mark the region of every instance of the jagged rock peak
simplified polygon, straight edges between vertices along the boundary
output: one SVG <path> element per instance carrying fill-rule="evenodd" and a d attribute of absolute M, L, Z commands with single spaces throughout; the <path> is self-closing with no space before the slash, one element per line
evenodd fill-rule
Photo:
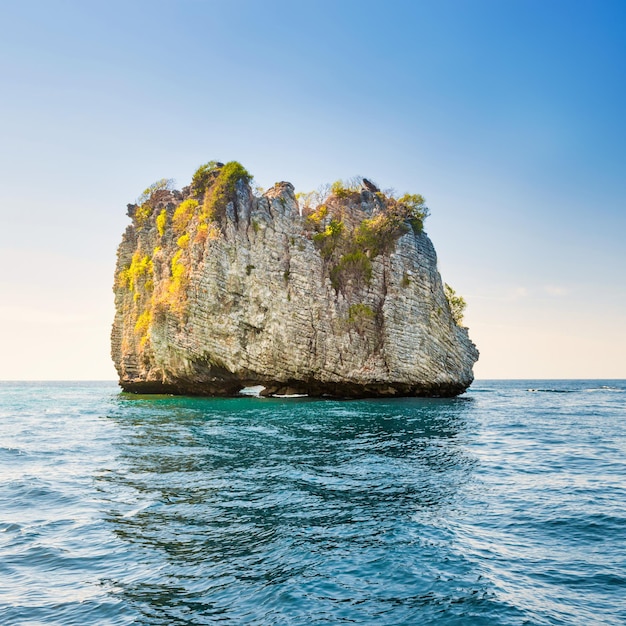
<path fill-rule="evenodd" d="M 365 178 L 357 184 L 334 183 L 328 193 L 296 194 L 292 183 L 280 182 L 260 195 L 253 193 L 250 174 L 238 163 L 211 163 L 197 169 L 191 184 L 179 192 L 171 188 L 171 181 L 158 181 L 127 209 L 131 220 L 118 249 L 114 288 L 116 312 L 112 331 L 112 355 L 123 389 L 130 392 L 233 395 L 246 386 L 264 385 L 266 394 L 299 393 L 345 397 L 396 396 L 451 396 L 463 392 L 473 380 L 472 367 L 479 354 L 460 321 L 461 299 L 446 293 L 437 269 L 435 249 L 422 228 L 429 211 L 418 194 L 399 197 L 387 195 Z"/>

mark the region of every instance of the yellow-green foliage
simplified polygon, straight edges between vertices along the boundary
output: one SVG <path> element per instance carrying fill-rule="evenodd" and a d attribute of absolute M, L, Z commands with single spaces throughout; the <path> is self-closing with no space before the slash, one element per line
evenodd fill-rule
<path fill-rule="evenodd" d="M 181 260 L 182 254 L 182 250 L 178 250 L 173 257 L 171 261 L 171 269 L 172 277 L 176 280 L 180 280 L 186 273 L 186 269 L 185 265 Z"/>
<path fill-rule="evenodd" d="M 186 249 L 189 245 L 190 237 L 189 233 L 186 233 L 179 237 L 177 241 L 177 245 L 182 249 Z"/>
<path fill-rule="evenodd" d="M 143 227 L 149 219 L 152 213 L 153 209 L 148 203 L 144 203 L 138 207 L 135 211 L 135 222 L 139 228 Z"/>
<path fill-rule="evenodd" d="M 419 194 L 406 194 L 397 200 L 398 213 L 398 217 L 409 221 L 415 233 L 422 233 L 424 220 L 428 217 L 430 213 L 428 207 L 426 207 L 424 198 Z"/>
<path fill-rule="evenodd" d="M 330 258 L 335 251 L 341 239 L 341 236 L 344 230 L 344 226 L 343 222 L 333 219 L 330 222 L 324 231 L 313 236 L 314 243 L 319 250 L 322 257 L 326 259 Z"/>
<path fill-rule="evenodd" d="M 198 226 L 196 231 L 196 235 L 193 242 L 203 244 L 208 240 L 206 239 L 213 240 L 219 239 L 220 235 L 220 230 L 216 227 L 214 223 L 201 222 Z"/>
<path fill-rule="evenodd" d="M 359 287 L 370 282 L 372 275 L 372 259 L 381 254 L 388 254 L 393 251 L 397 238 L 409 231 L 409 223 L 417 234 L 422 231 L 423 220 L 429 215 L 423 197 L 417 194 L 408 194 L 397 200 L 391 197 L 384 197 L 386 203 L 385 210 L 369 219 L 365 219 L 355 228 L 349 232 L 340 231 L 331 233 L 329 228 L 312 238 L 324 259 L 331 261 L 330 278 L 335 289 L 344 291 L 349 284 Z M 337 183 L 332 190 L 335 195 L 342 198 L 342 188 L 348 194 L 353 192 Z M 408 282 L 404 281 L 402 285 L 406 286 Z"/>
<path fill-rule="evenodd" d="M 192 178 L 192 183 L 195 193 L 199 195 L 205 192 L 209 184 L 211 178 L 211 174 L 216 170 L 217 161 L 210 161 L 210 162 L 202 165 L 197 169 Z"/>
<path fill-rule="evenodd" d="M 332 219 L 326 228 L 323 234 L 327 237 L 332 237 L 336 238 L 340 236 L 344 229 L 344 224 L 340 220 Z"/>
<path fill-rule="evenodd" d="M 402 233 L 402 223 L 385 214 L 380 214 L 372 218 L 363 220 L 356 230 L 355 235 L 355 243 L 358 247 L 369 251 L 372 258 L 380 254 L 388 254 L 393 248 L 398 235 Z"/>
<path fill-rule="evenodd" d="M 462 325 L 464 313 L 466 307 L 466 303 L 463 297 L 457 295 L 454 289 L 446 283 L 444 286 L 444 292 L 449 305 L 452 316 L 455 322 L 458 326 Z"/>
<path fill-rule="evenodd" d="M 348 317 L 347 322 L 356 329 L 358 333 L 362 333 L 367 329 L 368 321 L 373 319 L 377 316 L 375 312 L 369 305 L 362 303 L 358 303 L 350 306 L 348 312 Z"/>
<path fill-rule="evenodd" d="M 332 195 L 340 199 L 346 199 L 350 198 L 355 199 L 360 196 L 361 182 L 361 177 L 356 177 L 348 181 L 338 180 L 331 184 L 330 190 Z"/>
<path fill-rule="evenodd" d="M 168 288 L 168 302 L 171 308 L 179 313 L 183 311 L 186 300 L 186 290 L 188 282 L 188 268 L 182 257 L 184 251 L 180 248 L 171 260 L 171 277 Z"/>
<path fill-rule="evenodd" d="M 332 267 L 330 273 L 331 283 L 335 289 L 343 291 L 351 281 L 357 287 L 361 287 L 365 284 L 369 284 L 372 277 L 372 266 L 371 261 L 367 255 L 361 250 L 355 250 L 341 256 L 337 264 Z"/>
<path fill-rule="evenodd" d="M 346 188 L 342 180 L 338 180 L 333 182 L 331 186 L 331 193 L 335 196 L 339 198 L 346 198 L 349 194 L 350 190 Z"/>
<path fill-rule="evenodd" d="M 323 204 L 315 208 L 317 209 L 307 216 L 307 220 L 314 224 L 320 224 L 327 215 L 328 211 L 328 207 Z"/>
<path fill-rule="evenodd" d="M 132 257 L 131 263 L 128 268 L 122 270 L 118 275 L 120 285 L 134 292 L 144 284 L 148 277 L 152 275 L 153 269 L 153 265 L 152 261 L 148 255 L 141 256 L 141 251 L 137 250 Z"/>
<path fill-rule="evenodd" d="M 348 313 L 348 321 L 352 323 L 357 322 L 361 320 L 374 318 L 376 315 L 375 313 L 369 305 L 361 303 L 350 305 Z"/>
<path fill-rule="evenodd" d="M 191 220 L 194 216 L 197 208 L 199 204 L 197 200 L 189 198 L 180 203 L 180 205 L 175 210 L 172 221 L 173 227 L 177 234 L 181 234 L 186 230 Z"/>
<path fill-rule="evenodd" d="M 138 317 L 134 329 L 135 334 L 141 337 L 140 346 L 144 347 L 149 337 L 148 333 L 152 322 L 152 312 L 149 310 L 143 311 Z"/>
<path fill-rule="evenodd" d="M 203 211 L 201 218 L 210 221 L 222 222 L 224 218 L 227 204 L 234 199 L 235 193 L 236 183 L 240 180 L 250 181 L 252 177 L 242 165 L 236 161 L 232 161 L 220 168 L 214 181 L 207 190 L 205 196 Z"/>
<path fill-rule="evenodd" d="M 156 219 L 156 224 L 158 232 L 161 237 L 165 234 L 165 230 L 167 218 L 167 213 L 166 209 L 162 209 L 162 210 L 159 214 Z"/>

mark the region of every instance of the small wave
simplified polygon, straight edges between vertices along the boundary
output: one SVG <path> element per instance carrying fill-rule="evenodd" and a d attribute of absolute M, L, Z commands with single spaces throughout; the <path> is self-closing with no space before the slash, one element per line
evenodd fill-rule
<path fill-rule="evenodd" d="M 0 447 L 0 456 L 12 457 L 21 456 L 26 456 L 28 453 L 18 448 L 8 447 Z"/>
<path fill-rule="evenodd" d="M 600 393 L 604 392 L 619 393 L 623 393 L 626 389 L 613 386 L 604 385 L 600 386 L 587 388 L 573 389 L 543 388 L 530 388 L 526 389 L 527 392 L 536 393 L 578 393 L 582 392 L 587 393 Z"/>
<path fill-rule="evenodd" d="M 442 624 L 626 624 L 619 600 L 626 586 L 626 516 L 620 504 L 623 486 L 624 407 L 626 380 L 530 380 L 487 381 L 457 400 L 405 398 L 355 401 L 240 398 L 232 401 L 167 396 L 117 399 L 114 386 L 59 395 L 56 387 L 24 388 L 24 412 L 19 419 L 0 419 L 1 463 L 0 570 L 4 597 L 16 598 L 11 606 L 0 606 L 0 624 L 273 623 L 295 626 L 310 621 L 315 623 Z M 18 414 L 10 398 L 0 409 L 10 415 Z M 56 407 L 60 416 L 51 420 L 40 407 Z M 79 421 L 67 407 L 79 407 L 84 415 Z"/>
<path fill-rule="evenodd" d="M 239 391 L 239 395 L 244 396 L 256 397 L 260 397 L 261 392 L 266 388 L 262 385 L 255 385 L 257 386 L 246 387 Z"/>
<path fill-rule="evenodd" d="M 22 528 L 20 524 L 15 523 L 3 522 L 1 523 L 0 524 L 0 532 L 19 532 Z"/>
<path fill-rule="evenodd" d="M 272 397 L 279 398 L 297 398 L 308 397 L 308 394 L 277 394 Z"/>

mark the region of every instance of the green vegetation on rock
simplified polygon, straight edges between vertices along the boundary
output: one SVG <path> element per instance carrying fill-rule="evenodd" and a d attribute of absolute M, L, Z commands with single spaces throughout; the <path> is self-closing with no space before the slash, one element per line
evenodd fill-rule
<path fill-rule="evenodd" d="M 222 223 L 225 217 L 226 207 L 230 201 L 234 200 L 237 181 L 244 180 L 247 184 L 252 178 L 248 171 L 239 163 L 235 161 L 231 161 L 220 168 L 215 179 L 207 190 L 205 196 L 202 217 L 207 220 Z"/>
<path fill-rule="evenodd" d="M 458 326 L 462 325 L 464 313 L 466 306 L 466 302 L 463 297 L 457 295 L 455 290 L 446 283 L 444 286 L 444 292 L 449 305 L 452 316 L 455 322 Z"/>
<path fill-rule="evenodd" d="M 160 236 L 163 237 L 165 231 L 167 219 L 167 213 L 166 209 L 162 209 L 162 210 L 156 218 L 156 222 L 157 230 Z"/>
<path fill-rule="evenodd" d="M 330 187 L 330 193 L 337 198 L 342 199 L 353 199 L 355 200 L 360 198 L 361 183 L 362 179 L 361 177 L 355 177 L 349 181 L 338 180 L 332 183 Z"/>
<path fill-rule="evenodd" d="M 328 206 L 321 204 L 312 212 L 307 216 L 307 222 L 313 225 L 317 225 L 321 224 L 324 219 L 327 215 L 328 211 Z"/>
<path fill-rule="evenodd" d="M 180 248 L 173 257 L 170 264 L 171 278 L 168 284 L 168 294 L 167 303 L 174 312 L 180 313 L 184 312 L 187 298 L 186 293 L 189 276 L 189 270 L 187 265 L 182 257 L 184 251 Z"/>
<path fill-rule="evenodd" d="M 345 292 L 350 281 L 355 287 L 360 288 L 370 283 L 372 275 L 372 264 L 370 259 L 364 251 L 356 249 L 342 255 L 334 266 L 330 270 L 330 275 L 331 283 L 335 290 Z"/>
<path fill-rule="evenodd" d="M 135 291 L 141 288 L 152 274 L 153 270 L 153 265 L 152 261 L 148 255 L 142 255 L 140 250 L 136 250 L 132 257 L 130 265 L 119 273 L 118 279 L 120 285 L 132 291 Z"/>
<path fill-rule="evenodd" d="M 144 227 L 147 222 L 152 214 L 153 210 L 152 206 L 146 202 L 136 208 L 134 217 L 137 227 L 140 228 Z"/>
<path fill-rule="evenodd" d="M 212 176 L 213 172 L 215 172 L 217 168 L 217 161 L 211 161 L 200 166 L 193 175 L 192 180 L 193 191 L 198 195 L 202 194 L 206 191 Z"/>
<path fill-rule="evenodd" d="M 135 324 L 134 329 L 135 334 L 140 337 L 140 348 L 143 348 L 146 344 L 149 338 L 149 331 L 152 321 L 152 314 L 151 310 L 145 310 L 139 315 Z"/>
<path fill-rule="evenodd" d="M 399 218 L 408 220 L 416 234 L 422 232 L 424 220 L 428 217 L 430 213 L 428 207 L 426 207 L 424 198 L 419 194 L 406 194 L 397 200 L 397 205 L 399 209 Z"/>
<path fill-rule="evenodd" d="M 332 219 L 326 227 L 324 231 L 316 234 L 313 237 L 313 241 L 323 258 L 328 259 L 332 256 L 341 241 L 341 236 L 344 230 L 344 223 L 338 220 Z"/>
<path fill-rule="evenodd" d="M 193 217 L 199 204 L 197 200 L 192 198 L 188 198 L 179 204 L 174 213 L 172 223 L 175 232 L 178 234 L 184 233 Z"/>
<path fill-rule="evenodd" d="M 411 230 L 417 234 L 422 233 L 424 221 L 429 213 L 423 197 L 418 194 L 407 194 L 397 198 L 393 192 L 374 192 L 379 209 L 372 217 L 367 217 L 355 224 L 353 203 L 361 200 L 362 179 L 358 177 L 347 181 L 336 181 L 329 188 L 329 194 L 323 198 L 323 203 L 312 209 L 309 204 L 310 198 L 317 194 L 313 192 L 298 195 L 304 202 L 303 210 L 306 216 L 306 229 L 317 231 L 312 237 L 313 242 L 328 265 L 332 285 L 338 291 L 345 292 L 349 285 L 360 287 L 369 283 L 372 275 L 372 260 L 380 255 L 387 255 L 394 251 L 397 239 Z M 403 287 L 408 285 L 408 279 L 403 281 Z"/>
<path fill-rule="evenodd" d="M 370 318 L 370 319 L 375 317 L 375 313 L 370 306 L 362 303 L 358 303 L 350 306 L 348 313 L 348 321 L 353 322 L 359 319 L 366 318 Z"/>
<path fill-rule="evenodd" d="M 428 210 L 421 195 L 383 192 L 370 180 L 339 181 L 298 197 L 296 206 L 292 184 L 279 182 L 261 198 L 250 193 L 251 176 L 240 162 L 209 162 L 195 170 L 192 184 L 174 192 L 165 178 L 150 186 L 128 210 L 133 225 L 126 229 L 118 253 L 115 288 L 116 315 L 112 335 L 112 352 L 125 388 L 136 391 L 153 390 L 230 395 L 249 382 L 288 381 L 308 393 L 344 396 L 408 394 L 454 395 L 471 383 L 471 365 L 477 355 L 465 332 L 451 321 L 461 325 L 464 301 L 446 286 L 447 304 L 429 240 L 421 233 Z M 455 351 L 452 358 L 440 359 L 440 345 Z M 424 383 L 423 370 L 431 376 Z"/>
<path fill-rule="evenodd" d="M 174 179 L 167 179 L 163 178 L 152 184 L 144 190 L 137 200 L 135 204 L 142 205 L 146 203 L 150 204 L 153 200 L 157 192 L 167 190 L 173 189 L 175 183 Z"/>
<path fill-rule="evenodd" d="M 376 316 L 375 312 L 369 305 L 362 303 L 357 303 L 350 306 L 348 312 L 348 324 L 356 328 L 357 332 L 361 333 L 364 331 L 369 320 L 373 320 Z"/>

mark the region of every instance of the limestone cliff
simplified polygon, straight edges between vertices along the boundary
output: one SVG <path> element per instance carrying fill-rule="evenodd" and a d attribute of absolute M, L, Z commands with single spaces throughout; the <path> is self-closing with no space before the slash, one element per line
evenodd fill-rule
<path fill-rule="evenodd" d="M 439 276 L 434 247 L 422 228 L 425 207 L 420 196 L 388 197 L 367 180 L 360 189 L 335 186 L 329 196 L 312 206 L 295 198 L 293 185 L 282 181 L 258 198 L 252 193 L 247 172 L 237 163 L 209 165 L 194 175 L 194 183 L 181 191 L 170 190 L 165 182 L 148 189 L 139 203 L 128 207 L 132 221 L 119 245 L 114 287 L 116 312 L 112 333 L 112 355 L 123 389 L 131 392 L 231 395 L 246 386 L 265 385 L 265 394 L 296 393 L 350 397 L 402 395 L 455 395 L 464 391 L 473 380 L 472 366 L 479 356 L 465 329 L 455 322 Z"/>

